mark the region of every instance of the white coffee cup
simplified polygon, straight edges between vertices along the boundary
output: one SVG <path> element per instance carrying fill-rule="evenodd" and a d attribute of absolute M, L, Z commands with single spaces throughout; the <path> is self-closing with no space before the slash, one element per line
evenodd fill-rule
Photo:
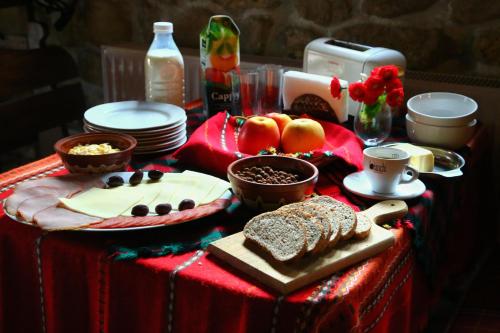
<path fill-rule="evenodd" d="M 371 185 L 374 192 L 385 194 L 389 194 L 395 192 L 397 185 L 411 182 L 417 179 L 419 174 L 417 170 L 408 166 L 410 155 L 406 152 L 402 150 L 388 147 L 370 147 L 363 150 L 363 161 L 364 171 Z"/>

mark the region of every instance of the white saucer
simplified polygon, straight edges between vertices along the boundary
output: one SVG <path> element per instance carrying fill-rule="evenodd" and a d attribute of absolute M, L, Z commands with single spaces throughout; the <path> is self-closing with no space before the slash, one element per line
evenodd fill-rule
<path fill-rule="evenodd" d="M 409 199 L 417 197 L 421 195 L 425 192 L 426 188 L 425 184 L 418 179 L 410 183 L 398 185 L 394 193 L 386 194 L 378 193 L 373 191 L 364 171 L 353 173 L 344 178 L 343 183 L 348 190 L 360 196 L 372 199 L 379 199 L 383 200 L 388 199 Z"/>

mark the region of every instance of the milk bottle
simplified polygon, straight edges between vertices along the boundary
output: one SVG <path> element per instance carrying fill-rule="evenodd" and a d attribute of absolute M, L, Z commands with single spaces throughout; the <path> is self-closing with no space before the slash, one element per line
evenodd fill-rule
<path fill-rule="evenodd" d="M 182 56 L 173 39 L 173 24 L 169 22 L 154 22 L 154 29 L 155 37 L 147 53 L 145 60 L 145 92 L 147 101 L 167 103 L 176 105 L 184 109 L 184 64 Z"/>

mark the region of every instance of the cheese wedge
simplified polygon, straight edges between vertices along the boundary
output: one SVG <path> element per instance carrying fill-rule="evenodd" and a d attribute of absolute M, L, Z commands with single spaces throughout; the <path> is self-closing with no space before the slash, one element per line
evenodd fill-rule
<path fill-rule="evenodd" d="M 139 203 L 144 197 L 144 193 L 137 191 L 132 187 L 128 186 L 121 186 L 115 188 L 107 189 L 93 188 L 87 191 L 77 195 L 69 199 L 65 198 L 59 198 L 59 200 L 63 206 L 71 210 L 92 216 L 104 218 L 109 218 L 118 216 L 128 210 L 134 205 Z"/>
<path fill-rule="evenodd" d="M 434 156 L 432 152 L 427 149 L 420 147 L 407 143 L 399 143 L 390 146 L 394 148 L 400 149 L 410 154 L 410 158 L 409 165 L 415 168 L 421 172 L 432 172 L 434 168 Z"/>

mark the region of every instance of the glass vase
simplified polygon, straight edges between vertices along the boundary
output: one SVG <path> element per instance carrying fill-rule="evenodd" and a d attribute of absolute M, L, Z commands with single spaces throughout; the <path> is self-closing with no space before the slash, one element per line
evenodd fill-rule
<path fill-rule="evenodd" d="M 354 119 L 354 129 L 357 136 L 364 142 L 365 146 L 377 146 L 386 139 L 387 139 L 390 134 L 392 125 L 392 111 L 390 106 L 385 103 L 383 104 L 368 105 L 361 103 Z"/>

